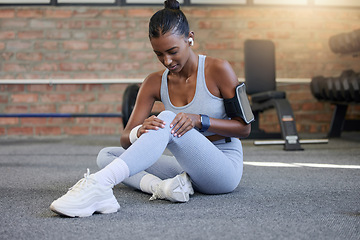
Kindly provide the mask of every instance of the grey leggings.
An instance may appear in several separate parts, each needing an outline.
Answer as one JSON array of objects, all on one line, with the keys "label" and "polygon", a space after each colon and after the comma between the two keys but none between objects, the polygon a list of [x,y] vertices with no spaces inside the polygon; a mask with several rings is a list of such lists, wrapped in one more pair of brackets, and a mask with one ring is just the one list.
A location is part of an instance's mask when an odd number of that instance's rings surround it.
[{"label": "grey leggings", "polygon": [[[184,171],[188,173],[196,190],[206,194],[218,194],[231,192],[237,187],[242,177],[243,163],[242,145],[239,139],[233,137],[231,142],[225,143],[224,139],[213,143],[195,129],[190,130],[180,138],[172,136],[169,125],[175,116],[175,113],[168,111],[163,111],[157,116],[166,122],[165,128],[157,130],[151,130],[147,133],[142,135],[139,139],[126,150],[120,147],[108,147],[101,150],[98,155],[97,163],[100,168],[104,167],[119,156],[128,165],[130,172],[130,177],[122,182],[125,184],[139,189],[140,180],[146,173],[150,173],[162,179],[171,178]],[[166,147],[173,155],[173,156],[163,154]]]}]

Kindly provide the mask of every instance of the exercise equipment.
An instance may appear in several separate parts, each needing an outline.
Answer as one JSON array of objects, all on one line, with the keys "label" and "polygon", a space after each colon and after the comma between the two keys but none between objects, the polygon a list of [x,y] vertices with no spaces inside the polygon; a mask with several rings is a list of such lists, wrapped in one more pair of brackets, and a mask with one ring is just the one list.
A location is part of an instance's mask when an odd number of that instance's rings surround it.
[{"label": "exercise equipment", "polygon": [[333,36],[329,38],[329,44],[330,48],[334,53],[345,54],[360,52],[360,29],[351,32],[345,33],[341,33]]},{"label": "exercise equipment", "polygon": [[[121,117],[122,115],[123,125],[125,129],[135,105],[136,100],[138,92],[140,88],[140,84],[130,84],[125,90],[122,101],[122,112]],[[149,115],[157,115],[160,113],[156,112],[153,112]]]},{"label": "exercise equipment", "polygon": [[127,124],[134,107],[139,89],[140,88],[138,84],[130,84],[126,89],[123,96],[122,109],[122,117],[124,129]]},{"label": "exercise equipment", "polygon": [[330,99],[328,100],[336,101],[336,100],[333,90],[334,86],[333,88],[334,83],[333,79],[335,78],[332,77],[330,77],[326,79],[325,84],[325,90],[324,88],[325,95],[325,99]]},{"label": "exercise equipment", "polygon": [[313,94],[317,99],[324,99],[324,97],[322,85],[325,80],[326,79],[322,76],[316,76],[312,78],[310,87]]},{"label": "exercise equipment", "polygon": [[324,100],[334,102],[349,102],[358,101],[359,97],[359,83],[357,75],[353,70],[344,70],[339,77],[327,77],[319,76],[313,77],[310,85],[311,91],[314,97],[319,100]]},{"label": "exercise equipment", "polygon": [[351,101],[352,97],[351,96],[350,89],[350,85],[349,78],[355,73],[351,70],[347,70],[343,72],[340,77],[340,83],[341,93],[344,101]]},{"label": "exercise equipment", "polygon": [[337,101],[343,101],[344,99],[342,91],[342,84],[341,80],[342,81],[341,77],[339,78],[332,78],[333,84],[331,91],[332,91],[332,94]]},{"label": "exercise equipment", "polygon": [[349,81],[349,90],[352,100],[358,103],[360,102],[360,73],[359,73],[351,75],[348,79]]},{"label": "exercise equipment", "polygon": [[343,130],[351,130],[349,131],[359,130],[360,120],[346,120],[345,118],[349,103],[350,104],[356,104],[360,102],[360,73],[356,73],[352,70],[343,70],[340,76],[336,77],[331,77],[325,78],[321,76],[313,77],[310,85],[313,96],[320,101],[330,102],[330,103],[335,105],[335,108],[332,117],[328,134],[328,138],[335,137],[340,137]]},{"label": "exercise equipment", "polygon": [[[275,47],[272,41],[266,40],[246,40],[244,45],[245,63],[245,83],[247,87],[247,93],[250,95],[252,108],[256,121],[252,123],[252,130],[248,138],[257,139],[261,139],[282,138],[284,142],[284,150],[303,150],[300,144],[295,122],[295,118],[290,104],[286,98],[285,92],[279,91],[276,90],[275,57]],[[281,133],[268,133],[259,128],[259,114],[274,107],[276,110],[281,130]]]},{"label": "exercise equipment", "polygon": [[[259,140],[255,140],[254,143],[254,145],[284,145],[285,143],[285,141],[283,140],[265,140],[267,141]],[[327,139],[301,139],[299,140],[300,144],[326,144],[330,141]]]}]

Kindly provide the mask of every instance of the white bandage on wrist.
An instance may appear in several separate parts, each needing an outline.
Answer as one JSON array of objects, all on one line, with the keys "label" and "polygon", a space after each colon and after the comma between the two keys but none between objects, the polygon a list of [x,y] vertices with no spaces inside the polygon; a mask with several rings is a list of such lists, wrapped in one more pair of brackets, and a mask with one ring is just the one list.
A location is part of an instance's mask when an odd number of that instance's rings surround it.
[{"label": "white bandage on wrist", "polygon": [[129,139],[132,145],[138,138],[137,135],[138,129],[143,125],[139,125],[135,127],[130,131],[129,138]]}]

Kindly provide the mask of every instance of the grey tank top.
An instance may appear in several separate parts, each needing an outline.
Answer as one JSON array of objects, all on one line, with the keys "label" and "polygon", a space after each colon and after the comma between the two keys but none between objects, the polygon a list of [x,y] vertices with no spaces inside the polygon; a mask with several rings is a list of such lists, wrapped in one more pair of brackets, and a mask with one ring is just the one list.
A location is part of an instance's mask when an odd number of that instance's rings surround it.
[{"label": "grey tank top", "polygon": [[[173,112],[177,114],[181,112],[195,114],[203,114],[207,115],[212,118],[223,119],[228,119],[224,106],[223,99],[215,96],[211,94],[206,85],[204,68],[206,55],[199,55],[198,64],[196,88],[195,94],[191,102],[184,106],[178,107],[175,106],[171,103],[168,90],[168,83],[167,78],[169,71],[167,68],[162,75],[161,90],[161,100],[164,105],[165,109]],[[212,135],[205,131],[204,135]]]}]

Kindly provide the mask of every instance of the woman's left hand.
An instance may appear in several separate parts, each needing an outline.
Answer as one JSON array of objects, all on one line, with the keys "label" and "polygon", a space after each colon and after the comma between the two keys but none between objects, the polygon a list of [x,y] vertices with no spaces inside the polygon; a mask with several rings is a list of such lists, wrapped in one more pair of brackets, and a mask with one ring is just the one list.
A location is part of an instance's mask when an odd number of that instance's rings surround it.
[{"label": "woman's left hand", "polygon": [[186,133],[188,131],[200,124],[200,115],[196,114],[193,114],[183,113],[182,112],[177,114],[169,126],[174,129],[172,129],[172,134],[175,136],[180,137]]}]

